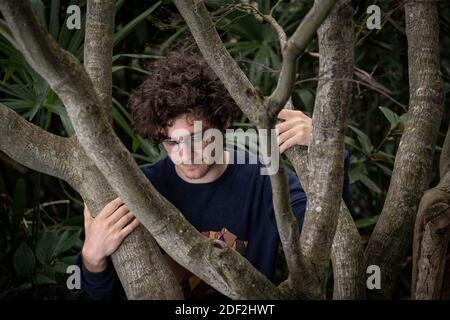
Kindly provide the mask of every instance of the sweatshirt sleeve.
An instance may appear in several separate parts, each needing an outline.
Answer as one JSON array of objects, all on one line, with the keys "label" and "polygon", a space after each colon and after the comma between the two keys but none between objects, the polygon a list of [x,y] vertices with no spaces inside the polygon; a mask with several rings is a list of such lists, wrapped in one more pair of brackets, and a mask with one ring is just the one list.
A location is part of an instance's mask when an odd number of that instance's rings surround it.
[{"label": "sweatshirt sleeve", "polygon": [[91,272],[85,268],[82,259],[81,251],[75,258],[75,263],[80,267],[81,273],[81,287],[89,297],[94,300],[125,300],[126,296],[122,286],[113,265],[110,257],[107,258],[107,266],[104,271],[96,273]]}]

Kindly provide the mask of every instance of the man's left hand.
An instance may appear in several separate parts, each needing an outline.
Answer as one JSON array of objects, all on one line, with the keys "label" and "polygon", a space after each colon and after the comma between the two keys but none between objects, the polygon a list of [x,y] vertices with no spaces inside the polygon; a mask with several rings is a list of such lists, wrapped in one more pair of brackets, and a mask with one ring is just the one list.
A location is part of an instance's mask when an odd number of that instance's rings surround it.
[{"label": "man's left hand", "polygon": [[312,119],[307,116],[303,112],[296,110],[282,109],[276,118],[280,119],[284,121],[276,125],[276,129],[279,129],[278,136],[278,144],[280,149],[280,153],[282,153],[286,150],[294,145],[309,145],[311,136],[312,128]]}]

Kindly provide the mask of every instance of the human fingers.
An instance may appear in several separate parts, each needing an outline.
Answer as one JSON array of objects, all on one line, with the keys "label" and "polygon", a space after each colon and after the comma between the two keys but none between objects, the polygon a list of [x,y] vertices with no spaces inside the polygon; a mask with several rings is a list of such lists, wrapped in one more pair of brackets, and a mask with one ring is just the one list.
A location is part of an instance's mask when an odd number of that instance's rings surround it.
[{"label": "human fingers", "polygon": [[129,213],[129,210],[127,206],[126,205],[122,205],[107,218],[106,221],[108,221],[109,225],[112,226],[116,224],[119,220],[127,214]]},{"label": "human fingers", "polygon": [[298,110],[286,109],[282,109],[277,116],[278,119],[282,119],[287,120],[296,117],[307,117],[302,111]]},{"label": "human fingers", "polygon": [[119,236],[121,240],[122,240],[134,230],[139,226],[140,222],[136,219],[133,220],[133,221],[126,226],[119,232]]},{"label": "human fingers", "polygon": [[115,229],[120,231],[122,229],[134,218],[133,214],[130,212],[128,212],[119,219],[114,225],[114,227]]},{"label": "human fingers", "polygon": [[278,144],[279,146],[285,142],[287,140],[292,137],[296,134],[297,130],[294,129],[296,128],[292,128],[292,129],[286,131],[278,135]]},{"label": "human fingers", "polygon": [[107,204],[104,207],[98,215],[99,218],[106,218],[113,214],[123,203],[123,201],[118,197],[111,201]]},{"label": "human fingers", "polygon": [[288,139],[282,144],[280,145],[279,150],[280,148],[280,153],[283,153],[288,149],[294,145],[296,145],[296,139],[295,134],[294,136]]},{"label": "human fingers", "polygon": [[294,119],[286,120],[286,121],[276,124],[275,128],[279,130],[279,134],[289,130],[294,127],[301,124],[306,123],[307,120],[303,118],[296,118]]}]

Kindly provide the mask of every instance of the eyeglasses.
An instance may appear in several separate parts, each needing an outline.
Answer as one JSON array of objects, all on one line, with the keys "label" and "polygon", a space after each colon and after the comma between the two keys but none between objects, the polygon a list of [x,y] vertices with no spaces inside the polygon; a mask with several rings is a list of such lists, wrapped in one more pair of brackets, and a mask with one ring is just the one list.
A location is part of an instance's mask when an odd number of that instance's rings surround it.
[{"label": "eyeglasses", "polygon": [[179,151],[180,149],[181,144],[186,143],[188,143],[188,146],[194,146],[201,142],[202,143],[202,147],[204,147],[212,141],[212,138],[211,138],[204,140],[203,138],[204,132],[207,130],[205,129],[200,132],[192,133],[191,135],[187,136],[181,137],[179,141],[173,139],[168,137],[164,139],[161,143],[169,153],[174,153]]}]

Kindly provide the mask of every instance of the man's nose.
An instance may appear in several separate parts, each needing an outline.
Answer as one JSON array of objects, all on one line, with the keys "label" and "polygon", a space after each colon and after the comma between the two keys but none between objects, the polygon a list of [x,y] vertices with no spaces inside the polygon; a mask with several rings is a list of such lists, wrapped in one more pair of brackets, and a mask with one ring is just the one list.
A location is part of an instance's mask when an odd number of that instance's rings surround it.
[{"label": "man's nose", "polygon": [[180,145],[180,149],[178,154],[180,159],[181,159],[182,163],[189,164],[194,164],[202,161],[202,148],[201,146],[194,143],[188,144],[190,143],[181,143]]},{"label": "man's nose", "polygon": [[180,159],[183,164],[192,164],[193,154],[193,146],[192,146],[188,143],[181,143],[180,145],[180,149],[178,154]]}]

